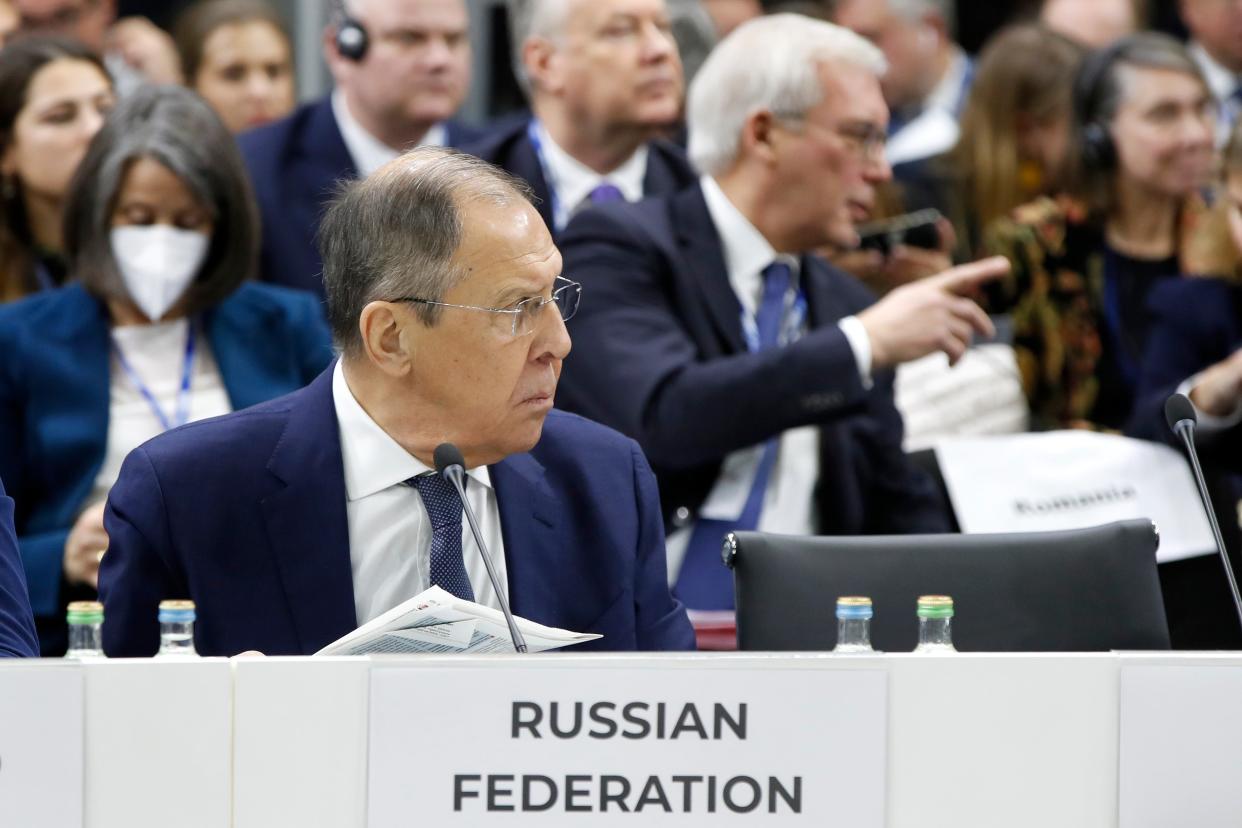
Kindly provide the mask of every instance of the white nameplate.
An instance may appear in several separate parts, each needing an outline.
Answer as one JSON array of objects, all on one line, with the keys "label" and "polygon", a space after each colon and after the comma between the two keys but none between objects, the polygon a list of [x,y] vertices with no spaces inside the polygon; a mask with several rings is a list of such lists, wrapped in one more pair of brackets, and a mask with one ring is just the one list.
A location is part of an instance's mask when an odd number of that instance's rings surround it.
[{"label": "white nameplate", "polygon": [[77,665],[65,663],[13,662],[0,664],[0,824],[15,826],[51,826],[79,828],[83,825],[83,677]]},{"label": "white nameplate", "polygon": [[887,675],[881,670],[777,670],[662,667],[659,660],[637,660],[622,667],[523,667],[518,659],[504,659],[482,669],[443,667],[375,667],[371,684],[369,787],[369,828],[423,824],[472,826],[721,825],[843,825],[877,828],[884,826],[886,754]]},{"label": "white nameplate", "polygon": [[1242,821],[1242,666],[1236,664],[1229,666],[1123,666],[1121,673],[1120,714],[1119,824],[1128,828],[1166,828],[1170,826],[1194,826],[1198,828],[1236,828]]},{"label": "white nameplate", "polygon": [[936,453],[960,527],[965,533],[1036,532],[1084,528],[1126,519],[1145,518],[1154,521],[1161,536],[1156,560],[1165,562],[1214,552],[1215,544],[1186,459],[1171,447],[1114,435],[1080,431],[1057,431],[1029,434],[944,440],[936,445]]}]

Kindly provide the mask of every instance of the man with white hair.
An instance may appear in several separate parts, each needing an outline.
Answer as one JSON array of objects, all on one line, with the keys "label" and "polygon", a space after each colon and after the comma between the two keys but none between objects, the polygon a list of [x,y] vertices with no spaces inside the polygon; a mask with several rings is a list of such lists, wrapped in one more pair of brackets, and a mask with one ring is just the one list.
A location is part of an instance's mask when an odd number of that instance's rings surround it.
[{"label": "man with white hair", "polygon": [[411,147],[422,145],[458,147],[478,137],[478,132],[451,119],[467,95],[470,79],[470,50],[465,0],[336,0],[336,13],[324,33],[324,55],[335,82],[334,93],[297,109],[291,116],[240,136],[239,141],[262,212],[261,279],[323,295],[320,256],[314,240],[322,213],[341,180],[366,176]]},{"label": "man with white hair", "polygon": [[892,367],[940,349],[960,358],[974,332],[993,332],[981,308],[961,295],[1008,270],[1004,259],[966,265],[896,289],[876,304],[861,283],[807,252],[831,243],[848,247],[858,242],[853,223],[869,211],[877,186],[891,174],[883,156],[887,112],[878,79],[885,65],[879,50],[843,27],[784,13],[745,23],[717,47],[691,85],[688,110],[690,156],[705,174],[696,185],[671,196],[589,210],[573,220],[561,241],[565,272],[582,282],[589,298],[571,325],[575,346],[562,378],[558,404],[637,438],[658,475],[669,541],[670,574],[677,595],[692,609],[731,608],[733,581],[718,557],[722,537],[734,528],[798,534],[897,533],[946,530],[948,522],[929,480],[912,467],[902,452],[902,424],[892,400]]},{"label": "man with white hair", "polygon": [[888,67],[881,84],[890,111],[888,161],[894,166],[938,155],[955,146],[959,134],[958,119],[968,94],[973,76],[973,64],[952,37],[952,0],[838,0],[834,21],[873,42],[883,51]]},{"label": "man with white hair", "polygon": [[1179,0],[1180,15],[1191,36],[1190,51],[1208,83],[1217,102],[1218,117],[1217,132],[1218,144],[1223,145],[1242,111],[1242,4],[1233,0]]},{"label": "man with white hair", "polygon": [[672,192],[694,182],[694,174],[680,147],[657,137],[674,129],[680,117],[683,93],[682,69],[664,0],[511,0],[509,8],[518,75],[529,95],[534,118],[514,124],[464,149],[524,179],[537,196],[540,213],[555,235],[563,229],[572,215],[594,204]]}]

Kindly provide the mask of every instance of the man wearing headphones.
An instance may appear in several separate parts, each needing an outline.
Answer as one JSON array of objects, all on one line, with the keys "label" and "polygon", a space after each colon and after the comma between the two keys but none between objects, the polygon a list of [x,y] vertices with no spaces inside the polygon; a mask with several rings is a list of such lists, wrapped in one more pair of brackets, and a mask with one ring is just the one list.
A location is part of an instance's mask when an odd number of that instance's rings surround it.
[{"label": "man wearing headphones", "polygon": [[465,0],[341,0],[324,36],[324,55],[337,87],[329,96],[301,107],[288,118],[244,134],[239,139],[262,212],[263,228],[261,279],[322,294],[321,263],[314,240],[322,210],[340,180],[366,176],[407,149],[419,145],[461,146],[478,134],[451,119],[466,96],[470,79],[470,50]]}]

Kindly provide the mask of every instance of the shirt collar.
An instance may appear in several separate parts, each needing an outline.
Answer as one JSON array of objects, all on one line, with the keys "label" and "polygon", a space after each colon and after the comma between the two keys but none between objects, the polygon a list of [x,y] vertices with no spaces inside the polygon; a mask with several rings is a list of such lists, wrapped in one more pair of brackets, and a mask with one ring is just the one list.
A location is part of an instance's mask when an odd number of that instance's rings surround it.
[{"label": "shirt collar", "polygon": [[747,312],[754,314],[762,284],[757,276],[778,258],[790,266],[794,276],[798,274],[799,261],[796,257],[778,253],[754,225],[732,202],[712,177],[702,176],[700,182],[709,214],[721,241],[729,279]]},{"label": "shirt collar", "polygon": [[[365,178],[400,155],[400,151],[389,146],[367,131],[352,115],[340,89],[335,89],[331,96],[331,106],[339,130],[360,177]],[[433,125],[418,143],[419,146],[444,146],[447,139],[447,130],[441,122]]]},{"label": "shirt collar", "polygon": [[1190,53],[1201,69],[1213,95],[1218,101],[1223,101],[1232,95],[1239,84],[1239,78],[1213,58],[1199,42],[1192,42],[1189,48]]},{"label": "shirt collar", "polygon": [[556,190],[557,197],[570,214],[586,200],[597,186],[607,183],[617,187],[628,202],[640,201],[644,196],[643,182],[645,177],[649,150],[645,142],[621,165],[606,175],[602,175],[588,167],[570,155],[553,140],[540,121],[535,121],[542,152],[542,161],[549,179],[548,185]]},{"label": "shirt collar", "polygon": [[967,92],[967,83],[971,64],[970,60],[961,48],[954,46],[953,53],[948,66],[941,79],[933,89],[926,100],[924,109],[934,109],[944,111],[956,116],[963,105]]},{"label": "shirt collar", "polygon": [[[435,471],[406,451],[369,416],[353,395],[344,376],[342,360],[338,360],[334,368],[332,386],[333,398],[339,429],[347,499],[352,502],[405,482],[408,478]],[[490,488],[490,476],[485,465],[467,471],[469,477],[479,483]]]}]

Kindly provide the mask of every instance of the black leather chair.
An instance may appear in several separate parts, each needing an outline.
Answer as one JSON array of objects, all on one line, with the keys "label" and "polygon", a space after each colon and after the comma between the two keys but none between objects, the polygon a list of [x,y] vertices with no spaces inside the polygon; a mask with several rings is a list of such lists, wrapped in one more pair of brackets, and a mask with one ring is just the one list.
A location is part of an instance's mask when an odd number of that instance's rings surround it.
[{"label": "black leather chair", "polygon": [[1149,520],[1129,520],[1087,529],[1045,533],[894,536],[787,536],[748,532],[730,533],[724,545],[724,562],[734,570],[739,650],[827,650],[836,645],[835,601],[842,595],[871,596],[874,608],[870,637],[876,650],[908,653],[917,643],[916,599],[922,594],[945,594],[954,598],[953,638],[958,651],[1104,651],[1116,649],[1169,649],[1170,641],[1156,566],[1157,530]]}]

